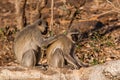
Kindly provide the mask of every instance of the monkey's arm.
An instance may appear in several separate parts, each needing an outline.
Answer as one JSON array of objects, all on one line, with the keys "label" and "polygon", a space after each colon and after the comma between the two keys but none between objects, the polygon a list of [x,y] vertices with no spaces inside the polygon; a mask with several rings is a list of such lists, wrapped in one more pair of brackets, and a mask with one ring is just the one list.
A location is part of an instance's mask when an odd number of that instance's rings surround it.
[{"label": "monkey's arm", "polygon": [[46,47],[51,44],[57,40],[58,40],[58,37],[60,36],[53,36],[55,37],[51,37],[44,40],[43,41],[41,44],[41,47]]},{"label": "monkey's arm", "polygon": [[36,43],[39,47],[44,48],[51,44],[57,40],[59,39],[57,38],[59,38],[63,35],[62,34],[52,37],[50,37],[46,39],[42,39],[39,37],[36,38],[36,42],[38,43]]}]

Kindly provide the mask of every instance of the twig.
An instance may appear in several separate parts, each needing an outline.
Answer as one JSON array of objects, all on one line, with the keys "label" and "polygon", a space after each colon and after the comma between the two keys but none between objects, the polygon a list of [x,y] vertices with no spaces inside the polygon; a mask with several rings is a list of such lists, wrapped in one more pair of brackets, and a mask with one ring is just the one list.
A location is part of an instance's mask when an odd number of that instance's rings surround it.
[{"label": "twig", "polygon": [[[120,11],[120,9],[116,7],[113,3],[108,0],[106,0],[113,8],[119,11]],[[119,3],[118,2],[118,4],[119,4]]]},{"label": "twig", "polygon": [[73,22],[76,16],[78,11],[82,9],[79,8],[82,7],[86,2],[86,0],[84,0],[83,4],[79,4],[79,6],[74,8],[76,8],[76,9],[72,16],[71,20],[68,26],[68,31],[70,29]]},{"label": "twig", "polygon": [[73,14],[71,20],[69,24],[68,28],[69,30],[71,26],[74,20],[74,19],[76,16],[78,9],[76,9],[76,10]]},{"label": "twig", "polygon": [[51,0],[51,17],[50,28],[50,32],[52,30],[53,22],[53,12],[54,8],[53,10],[54,6],[54,0]]},{"label": "twig", "polygon": [[115,10],[109,10],[111,11],[106,11],[100,14],[92,16],[92,17],[96,17],[99,18],[99,17],[112,12]]},{"label": "twig", "polygon": [[117,0],[117,2],[120,9],[120,2]]}]

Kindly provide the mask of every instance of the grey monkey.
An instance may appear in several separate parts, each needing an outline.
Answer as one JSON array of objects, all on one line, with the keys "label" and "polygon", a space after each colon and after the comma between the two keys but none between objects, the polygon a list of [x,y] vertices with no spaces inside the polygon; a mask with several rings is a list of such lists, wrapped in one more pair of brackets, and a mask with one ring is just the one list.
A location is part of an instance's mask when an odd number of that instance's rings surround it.
[{"label": "grey monkey", "polygon": [[47,50],[46,51],[48,61],[48,65],[52,67],[57,67],[61,68],[59,67],[64,67],[65,61],[66,59],[66,61],[74,66],[74,68],[78,69],[83,66],[84,66],[78,59],[74,52],[75,50],[74,51],[75,47],[75,43],[74,45],[75,41],[77,41],[78,37],[77,39],[75,38],[79,36],[79,31],[75,29],[76,30],[72,30],[67,33],[67,35],[62,34],[62,35],[59,36],[58,40],[57,40],[49,46]]},{"label": "grey monkey", "polygon": [[40,19],[36,21],[31,25],[29,25],[27,26],[16,35],[14,42],[14,52],[18,63],[19,63],[23,66],[28,67],[32,67],[38,64],[39,60],[40,60],[41,56],[43,53],[41,53],[41,49],[42,49],[52,43],[57,40],[57,39],[56,35],[55,37],[52,37],[45,39],[43,35],[47,34],[48,30],[48,25],[46,21],[44,20]]}]

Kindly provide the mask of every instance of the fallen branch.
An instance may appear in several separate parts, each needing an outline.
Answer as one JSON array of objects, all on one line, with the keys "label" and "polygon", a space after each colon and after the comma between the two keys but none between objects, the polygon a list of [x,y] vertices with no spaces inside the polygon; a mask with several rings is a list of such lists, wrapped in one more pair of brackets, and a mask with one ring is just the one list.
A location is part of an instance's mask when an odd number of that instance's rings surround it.
[{"label": "fallen branch", "polygon": [[80,70],[76,70],[62,69],[49,69],[45,71],[41,70],[33,69],[29,69],[18,66],[16,67],[12,66],[4,67],[0,67],[0,80],[17,80],[15,79],[20,80],[120,80],[120,60],[118,60],[114,61],[106,62],[105,64],[99,65],[94,66],[86,68],[81,68]]}]

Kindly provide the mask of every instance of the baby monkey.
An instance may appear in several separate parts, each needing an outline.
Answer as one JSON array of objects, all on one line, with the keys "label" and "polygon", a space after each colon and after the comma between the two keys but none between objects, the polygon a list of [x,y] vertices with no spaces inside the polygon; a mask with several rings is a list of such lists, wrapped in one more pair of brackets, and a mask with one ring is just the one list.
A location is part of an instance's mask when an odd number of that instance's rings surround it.
[{"label": "baby monkey", "polygon": [[79,69],[80,67],[84,66],[78,59],[74,52],[75,50],[75,42],[80,38],[78,38],[80,34],[81,33],[77,30],[75,29],[70,31],[66,34],[68,35],[65,35],[63,34],[59,36],[58,40],[57,40],[49,46],[46,52],[48,61],[48,65],[52,67],[57,67],[61,68],[59,67],[64,67],[65,63],[65,60],[69,63],[73,65],[75,69]]},{"label": "baby monkey", "polygon": [[36,65],[36,63],[37,65],[41,57],[42,53],[41,54],[41,49],[42,49],[57,40],[57,37],[52,37],[45,39],[43,35],[47,34],[48,30],[48,25],[46,21],[41,19],[40,19],[36,21],[31,25],[29,25],[27,26],[16,35],[14,43],[14,51],[16,58],[18,62],[19,63],[23,66],[28,67],[32,67]]}]

